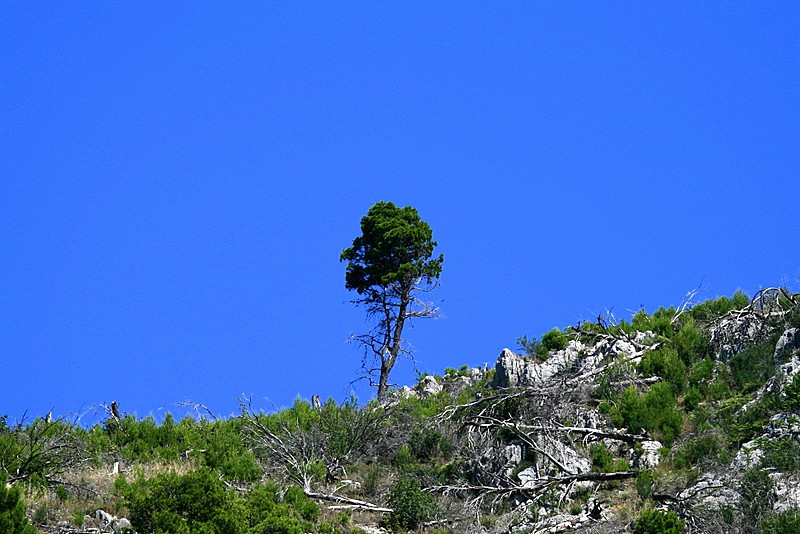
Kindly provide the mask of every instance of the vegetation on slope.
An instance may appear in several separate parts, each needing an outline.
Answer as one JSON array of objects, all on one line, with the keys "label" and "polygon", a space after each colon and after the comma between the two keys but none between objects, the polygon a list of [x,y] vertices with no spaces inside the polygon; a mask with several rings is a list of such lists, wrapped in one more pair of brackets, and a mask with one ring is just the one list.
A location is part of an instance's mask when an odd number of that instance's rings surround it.
[{"label": "vegetation on slope", "polygon": [[[531,362],[540,366],[571,362],[535,387],[498,389],[491,370],[449,369],[441,376],[422,376],[413,391],[393,391],[384,402],[328,401],[317,407],[302,399],[275,413],[263,412],[243,399],[241,415],[227,419],[164,417],[163,421],[113,413],[92,428],[43,418],[13,428],[0,418],[0,475],[25,494],[29,516],[41,531],[105,525],[117,517],[131,521],[113,523],[117,531],[254,533],[259,532],[359,532],[362,526],[379,524],[390,531],[492,532],[569,520],[575,529],[599,520],[609,531],[680,532],[688,525],[706,532],[789,532],[800,514],[791,507],[775,511],[779,482],[800,476],[799,438],[789,431],[772,440],[761,436],[776,425],[800,426],[800,372],[779,385],[780,366],[798,357],[797,347],[776,350],[776,342],[788,329],[800,328],[798,297],[777,289],[752,300],[742,293],[698,304],[637,313],[628,321],[607,317],[519,342]],[[25,528],[17,503],[11,503],[15,521]],[[713,507],[706,498],[715,494],[728,495]]]}]

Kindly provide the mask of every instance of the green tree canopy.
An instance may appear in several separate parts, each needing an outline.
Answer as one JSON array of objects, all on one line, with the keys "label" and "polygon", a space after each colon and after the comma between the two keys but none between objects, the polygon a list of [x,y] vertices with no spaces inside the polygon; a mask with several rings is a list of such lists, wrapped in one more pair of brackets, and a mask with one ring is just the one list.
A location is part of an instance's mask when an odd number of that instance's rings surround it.
[{"label": "green tree canopy", "polygon": [[379,375],[377,384],[370,378],[370,384],[378,386],[378,400],[384,399],[388,386],[388,376],[403,348],[402,332],[406,321],[412,318],[436,316],[436,309],[414,296],[419,291],[429,291],[435,286],[442,269],[443,255],[433,258],[433,251],[436,246],[430,226],[421,219],[416,209],[409,206],[401,208],[390,202],[377,202],[361,220],[362,235],[355,238],[351,247],[342,251],[339,261],[347,261],[345,284],[346,288],[357,292],[360,297],[352,302],[366,307],[368,316],[377,318],[377,325],[371,332],[355,337],[380,364],[372,368],[365,358],[364,367],[368,377]]}]

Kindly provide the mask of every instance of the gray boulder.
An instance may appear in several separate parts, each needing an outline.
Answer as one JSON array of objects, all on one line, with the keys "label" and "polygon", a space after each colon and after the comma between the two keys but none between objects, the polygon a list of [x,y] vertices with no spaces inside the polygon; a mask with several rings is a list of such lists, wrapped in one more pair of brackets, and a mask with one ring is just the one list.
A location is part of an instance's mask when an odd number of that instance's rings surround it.
[{"label": "gray boulder", "polygon": [[422,378],[414,388],[422,399],[435,395],[443,390],[443,386],[437,381],[435,377],[429,375]]},{"label": "gray boulder", "polygon": [[800,347],[800,329],[796,328],[792,328],[786,330],[781,336],[776,344],[773,359],[773,363],[779,363],[787,352],[792,353]]}]

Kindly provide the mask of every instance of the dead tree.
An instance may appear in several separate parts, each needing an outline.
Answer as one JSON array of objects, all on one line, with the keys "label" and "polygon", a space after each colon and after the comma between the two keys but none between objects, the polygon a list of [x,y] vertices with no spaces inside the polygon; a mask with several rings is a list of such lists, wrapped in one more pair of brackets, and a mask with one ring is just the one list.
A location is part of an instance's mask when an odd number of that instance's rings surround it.
[{"label": "dead tree", "polygon": [[384,410],[362,409],[351,403],[340,405],[328,403],[318,411],[314,411],[311,421],[303,421],[291,410],[285,410],[273,416],[257,413],[253,410],[249,400],[241,399],[240,403],[244,424],[245,440],[264,464],[265,468],[292,483],[299,485],[309,496],[318,497],[317,489],[345,475],[347,466],[366,452],[376,441],[381,423],[386,416]]},{"label": "dead tree", "polygon": [[62,418],[48,420],[44,418],[35,420],[26,426],[22,420],[14,431],[0,427],[0,472],[5,474],[9,483],[28,482],[51,488],[60,485],[70,485],[61,478],[67,470],[80,464],[85,460],[85,452],[71,425]]}]

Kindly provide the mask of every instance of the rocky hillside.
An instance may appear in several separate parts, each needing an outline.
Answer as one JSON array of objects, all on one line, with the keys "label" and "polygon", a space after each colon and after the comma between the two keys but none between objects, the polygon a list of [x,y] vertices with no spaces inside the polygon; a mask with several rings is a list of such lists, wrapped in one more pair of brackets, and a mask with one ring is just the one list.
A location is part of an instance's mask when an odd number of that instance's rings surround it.
[{"label": "rocky hillside", "polygon": [[0,425],[0,473],[23,494],[29,520],[44,532],[341,532],[508,532],[665,533],[800,532],[800,295],[772,287],[750,298],[743,294],[646,313],[643,309],[628,320],[607,317],[546,333],[539,339],[520,338],[517,352],[504,348],[493,369],[448,368],[442,376],[422,376],[416,385],[395,390],[387,403],[312,403],[299,399],[292,408],[266,414],[243,398],[241,416],[220,421],[205,413],[177,422],[170,417],[159,423],[110,410],[105,422],[89,429],[43,418],[21,426]]}]

